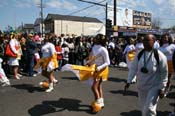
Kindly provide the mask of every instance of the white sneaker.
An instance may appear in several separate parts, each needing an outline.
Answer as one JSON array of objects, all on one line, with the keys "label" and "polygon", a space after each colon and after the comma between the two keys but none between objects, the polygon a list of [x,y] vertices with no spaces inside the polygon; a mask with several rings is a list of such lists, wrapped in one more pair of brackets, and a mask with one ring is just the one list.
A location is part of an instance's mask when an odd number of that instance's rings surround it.
[{"label": "white sneaker", "polygon": [[21,78],[18,76],[18,75],[14,77],[19,80]]},{"label": "white sneaker", "polygon": [[45,90],[47,91],[44,91],[48,93],[52,91],[53,91],[53,89],[55,88],[51,87]]},{"label": "white sneaker", "polygon": [[104,105],[104,99],[103,98],[99,98],[98,100],[97,98],[97,102],[103,109]]},{"label": "white sneaker", "polygon": [[103,109],[104,107],[104,103],[99,103],[99,104]]},{"label": "white sneaker", "polygon": [[58,80],[54,79],[53,82],[55,84],[59,83],[58,82]]},{"label": "white sneaker", "polygon": [[9,86],[10,86],[10,82],[8,80],[6,83],[5,81],[2,85],[2,87]]},{"label": "white sneaker", "polygon": [[46,92],[50,92],[53,91],[54,87],[53,89],[53,83],[51,83],[50,82],[49,87],[50,88],[46,89]]},{"label": "white sneaker", "polygon": [[17,76],[22,77],[24,75],[22,75],[18,73]]},{"label": "white sneaker", "polygon": [[34,74],[33,73],[33,77],[36,77],[38,75]]}]

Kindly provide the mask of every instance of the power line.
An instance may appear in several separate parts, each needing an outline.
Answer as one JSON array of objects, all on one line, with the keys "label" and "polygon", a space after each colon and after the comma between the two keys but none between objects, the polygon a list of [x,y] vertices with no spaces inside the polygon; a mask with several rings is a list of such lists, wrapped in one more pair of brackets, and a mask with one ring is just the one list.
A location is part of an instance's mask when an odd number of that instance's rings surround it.
[{"label": "power line", "polygon": [[101,1],[96,4],[94,4],[84,8],[77,11],[75,11],[67,15],[72,15],[85,10],[90,8],[96,5],[105,1],[107,0],[102,0],[104,1]]},{"label": "power line", "polygon": [[165,20],[175,20],[175,17],[174,19],[172,18],[160,18],[158,19]]}]

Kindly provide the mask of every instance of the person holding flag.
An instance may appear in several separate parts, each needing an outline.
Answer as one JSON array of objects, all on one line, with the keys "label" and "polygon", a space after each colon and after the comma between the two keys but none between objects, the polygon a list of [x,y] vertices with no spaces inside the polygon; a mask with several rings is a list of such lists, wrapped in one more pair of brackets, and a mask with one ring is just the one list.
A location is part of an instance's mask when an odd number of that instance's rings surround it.
[{"label": "person holding flag", "polygon": [[105,46],[106,42],[106,37],[102,34],[97,34],[93,40],[93,46],[91,50],[90,54],[85,64],[86,66],[73,65],[69,64],[64,65],[61,70],[64,71],[72,71],[79,79],[79,80],[83,81],[88,80],[92,80],[91,86],[95,101],[93,103],[97,104],[100,108],[104,107],[104,99],[102,87],[102,82],[108,80],[108,76],[109,70],[108,72],[108,67],[110,64],[109,55],[107,50]]}]

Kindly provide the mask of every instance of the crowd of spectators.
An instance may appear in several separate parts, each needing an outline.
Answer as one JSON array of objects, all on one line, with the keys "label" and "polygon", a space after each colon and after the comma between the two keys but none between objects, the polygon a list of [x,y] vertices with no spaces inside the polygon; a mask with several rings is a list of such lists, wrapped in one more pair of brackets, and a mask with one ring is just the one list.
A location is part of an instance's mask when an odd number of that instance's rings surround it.
[{"label": "crowd of spectators", "polygon": [[[50,39],[48,40],[53,43],[55,47],[57,54],[57,59],[59,63],[59,67],[55,71],[59,71],[63,65],[67,64],[67,63],[71,64],[84,65],[84,61],[89,54],[93,45],[93,36],[84,36],[66,35],[62,34],[59,36],[54,35],[56,34],[49,33],[51,34],[46,34],[44,38],[40,36],[42,35],[38,34],[15,33],[17,36],[16,40],[17,39],[20,45],[21,51],[21,58],[17,60],[19,60],[19,71],[25,72],[28,76],[36,76],[33,70],[34,65],[36,64],[38,60],[42,57],[41,48],[46,37]],[[125,47],[128,45],[130,40],[132,39],[133,41],[133,45],[135,45],[140,41],[142,37],[138,37],[138,39],[134,38],[129,38],[127,39],[113,37],[109,38],[108,37],[107,45],[107,49],[109,53],[110,61],[110,66],[119,66],[121,62],[125,62],[126,64],[126,57],[124,51]],[[3,60],[2,66],[5,71],[6,74],[10,74],[14,72],[11,71],[13,67],[10,67],[8,64],[9,56],[8,58],[5,54],[5,50],[6,46],[12,38],[12,34],[7,34],[1,33],[0,38],[0,56]]]}]

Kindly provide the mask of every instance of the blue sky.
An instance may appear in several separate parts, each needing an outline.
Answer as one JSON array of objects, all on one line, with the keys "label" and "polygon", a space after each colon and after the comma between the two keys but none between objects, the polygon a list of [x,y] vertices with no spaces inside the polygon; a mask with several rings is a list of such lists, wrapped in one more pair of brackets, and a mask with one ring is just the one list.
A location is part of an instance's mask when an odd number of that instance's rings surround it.
[{"label": "blue sky", "polygon": [[[7,25],[11,25],[13,27],[17,27],[23,23],[24,24],[30,24],[34,23],[35,19],[39,17],[40,16],[39,14],[40,10],[37,6],[40,2],[40,0],[0,0],[0,29],[4,30]],[[140,11],[153,13],[152,14],[153,18],[156,18],[160,20],[162,24],[161,26],[164,27],[169,27],[175,25],[175,0],[117,0],[117,6],[121,7],[128,8]],[[76,0],[43,0],[44,6],[45,4],[44,13],[44,18],[46,17],[48,13],[60,14],[67,15],[84,16],[97,18],[102,21],[104,21],[105,17],[105,11],[104,7],[98,6],[97,6]],[[105,4],[107,1],[109,5],[113,5],[113,0],[85,0],[87,1],[98,2],[96,3],[101,2],[101,4]],[[81,10],[85,8],[87,8],[86,10]]]}]

